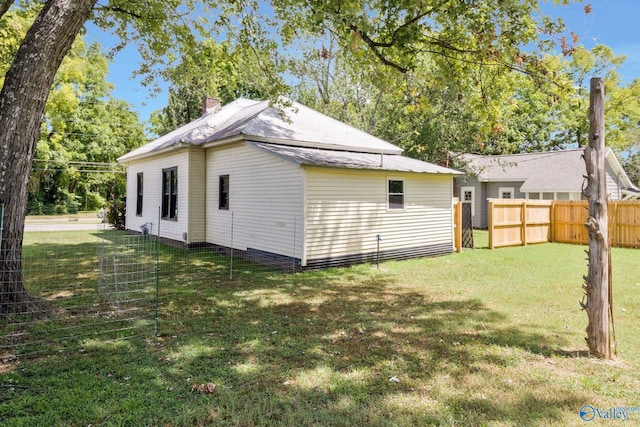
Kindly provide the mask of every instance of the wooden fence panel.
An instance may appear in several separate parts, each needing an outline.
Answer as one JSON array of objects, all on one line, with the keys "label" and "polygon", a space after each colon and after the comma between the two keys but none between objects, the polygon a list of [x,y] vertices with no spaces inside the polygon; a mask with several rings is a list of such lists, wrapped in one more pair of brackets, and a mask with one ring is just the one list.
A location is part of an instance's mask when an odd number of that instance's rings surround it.
[{"label": "wooden fence panel", "polygon": [[533,243],[548,242],[550,238],[551,226],[551,201],[512,199],[489,199],[489,245],[492,249],[497,247],[523,245]]},{"label": "wooden fence panel", "polygon": [[613,228],[610,224],[610,233],[613,238],[612,243],[614,246],[640,248],[640,201],[617,201],[609,203],[609,216],[613,218]]},{"label": "wooden fence panel", "polygon": [[[584,226],[588,217],[588,201],[550,201],[489,199],[489,248],[518,245],[525,245],[530,243],[553,242],[579,244],[588,244],[588,232]],[[609,222],[609,236],[612,246],[640,248],[640,201],[610,201],[608,206]]]},{"label": "wooden fence panel", "polygon": [[526,239],[525,244],[548,242],[550,238],[552,226],[551,217],[551,204],[547,201],[537,201],[527,200],[524,206],[526,217],[525,225]]},{"label": "wooden fence panel", "polygon": [[553,232],[551,242],[588,244],[588,232],[584,226],[588,217],[588,201],[554,201],[553,206]]},{"label": "wooden fence panel", "polygon": [[455,249],[458,253],[462,252],[462,203],[456,196],[453,200],[453,212],[454,234],[454,243]]}]

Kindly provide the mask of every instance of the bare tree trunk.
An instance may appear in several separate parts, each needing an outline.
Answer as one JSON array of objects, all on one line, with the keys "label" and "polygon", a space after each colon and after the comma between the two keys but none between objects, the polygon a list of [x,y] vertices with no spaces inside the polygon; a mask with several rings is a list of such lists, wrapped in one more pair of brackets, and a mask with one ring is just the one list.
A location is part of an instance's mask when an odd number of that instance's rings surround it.
[{"label": "bare tree trunk", "polygon": [[609,274],[610,252],[608,232],[607,190],[606,185],[605,160],[604,96],[604,81],[600,78],[591,78],[589,120],[589,144],[584,153],[587,172],[587,185],[584,191],[589,203],[589,217],[585,225],[589,233],[589,259],[588,274],[585,278],[586,282],[583,286],[586,294],[586,302],[581,303],[582,307],[587,311],[589,323],[587,329],[587,345],[592,355],[608,359],[611,359],[610,342],[609,311],[610,304],[609,295]]},{"label": "bare tree trunk", "polygon": [[0,202],[4,206],[2,220],[3,227],[0,249],[0,314],[27,312],[31,306],[30,298],[23,286],[21,256],[27,196],[27,184],[40,129],[42,116],[49,91],[62,60],[71,47],[76,36],[90,15],[96,0],[48,0],[26,35],[5,77],[4,85],[0,94]]}]

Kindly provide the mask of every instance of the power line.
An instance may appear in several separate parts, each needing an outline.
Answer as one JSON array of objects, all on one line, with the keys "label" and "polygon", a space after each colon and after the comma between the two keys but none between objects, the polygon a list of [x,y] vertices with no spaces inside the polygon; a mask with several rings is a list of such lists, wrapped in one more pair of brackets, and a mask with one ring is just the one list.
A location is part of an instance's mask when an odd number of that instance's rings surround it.
[{"label": "power line", "polygon": [[[114,170],[116,169],[109,170],[105,169],[101,170],[90,170],[78,169],[73,172],[82,173],[118,173],[122,174],[126,173],[126,170]],[[62,172],[68,171],[66,169],[38,168],[34,168],[31,170],[39,171]]]},{"label": "power line", "polygon": [[121,166],[118,162],[102,162],[80,161],[68,161],[64,160],[46,159],[34,159],[34,161],[49,163],[59,163],[70,164],[93,165],[116,166]]}]

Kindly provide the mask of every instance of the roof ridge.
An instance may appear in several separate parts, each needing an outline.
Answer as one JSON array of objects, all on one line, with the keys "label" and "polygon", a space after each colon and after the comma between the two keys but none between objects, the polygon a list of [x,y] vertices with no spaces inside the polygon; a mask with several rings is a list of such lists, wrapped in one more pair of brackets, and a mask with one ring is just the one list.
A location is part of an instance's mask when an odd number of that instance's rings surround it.
[{"label": "roof ridge", "polygon": [[584,151],[584,147],[580,148],[572,149],[553,150],[532,152],[521,153],[503,154],[479,154],[467,153],[473,156],[485,158],[492,158],[512,156],[527,156],[547,154],[553,154],[573,152],[580,151]]}]

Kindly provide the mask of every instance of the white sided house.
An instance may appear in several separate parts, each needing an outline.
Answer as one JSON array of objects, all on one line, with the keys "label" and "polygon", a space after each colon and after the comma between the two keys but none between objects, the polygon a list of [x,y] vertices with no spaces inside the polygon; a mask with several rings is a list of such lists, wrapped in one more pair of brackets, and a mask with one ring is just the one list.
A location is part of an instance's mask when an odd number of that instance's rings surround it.
[{"label": "white sided house", "polygon": [[298,270],[343,265],[376,259],[378,252],[381,260],[440,255],[453,252],[452,198],[454,170],[402,156],[400,148],[294,102],[288,107],[279,110],[265,101],[239,99],[221,108],[217,105],[210,106],[200,118],[153,141],[119,158],[128,167],[126,229],[136,232],[144,231],[185,246],[207,246],[227,250],[231,248],[259,262],[296,266]]}]

